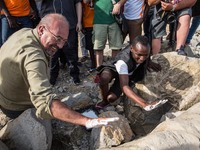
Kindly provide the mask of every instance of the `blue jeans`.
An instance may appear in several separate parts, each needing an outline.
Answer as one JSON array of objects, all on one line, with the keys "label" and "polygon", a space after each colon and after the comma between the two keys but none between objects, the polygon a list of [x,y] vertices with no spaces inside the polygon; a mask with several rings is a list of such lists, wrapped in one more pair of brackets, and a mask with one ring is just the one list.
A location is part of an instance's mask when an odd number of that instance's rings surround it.
[{"label": "blue jeans", "polygon": [[9,36],[13,34],[15,32],[22,28],[26,27],[27,28],[31,28],[33,27],[32,22],[29,16],[21,17],[14,17],[16,20],[20,25],[20,27],[18,28],[10,28],[8,21],[5,15],[1,15],[1,23],[0,21],[1,25],[0,27],[1,29],[1,36],[0,41],[1,39],[0,44],[1,44],[0,46],[7,40]]},{"label": "blue jeans", "polygon": [[189,32],[188,37],[187,35],[186,43],[190,43],[190,42],[198,27],[200,23],[200,16],[196,16],[198,17],[193,17],[191,26]]}]

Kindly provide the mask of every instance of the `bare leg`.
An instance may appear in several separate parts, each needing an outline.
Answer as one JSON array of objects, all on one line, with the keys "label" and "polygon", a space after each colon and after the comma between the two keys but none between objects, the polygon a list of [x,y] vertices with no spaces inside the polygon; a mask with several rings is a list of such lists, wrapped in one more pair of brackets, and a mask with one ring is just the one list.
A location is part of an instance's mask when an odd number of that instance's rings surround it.
[{"label": "bare leg", "polygon": [[119,52],[119,50],[112,50],[112,57],[115,57]]},{"label": "bare leg", "polygon": [[95,56],[94,51],[92,48],[91,50],[89,50],[91,62],[91,69],[96,68],[96,60]]},{"label": "bare leg", "polygon": [[181,46],[184,46],[186,41],[189,30],[190,25],[190,21],[191,17],[188,15],[184,15],[180,17],[178,21],[177,36],[177,42],[176,49],[180,49]]},{"label": "bare leg", "polygon": [[101,73],[100,78],[100,84],[99,85],[103,101],[107,102],[107,98],[109,91],[109,83],[112,79],[112,74],[110,70],[108,69],[106,69]]},{"label": "bare leg", "polygon": [[103,50],[96,50],[96,64],[98,68],[103,62]]},{"label": "bare leg", "polygon": [[160,52],[161,46],[161,38],[156,38],[158,39],[152,39],[152,55],[158,54]]}]

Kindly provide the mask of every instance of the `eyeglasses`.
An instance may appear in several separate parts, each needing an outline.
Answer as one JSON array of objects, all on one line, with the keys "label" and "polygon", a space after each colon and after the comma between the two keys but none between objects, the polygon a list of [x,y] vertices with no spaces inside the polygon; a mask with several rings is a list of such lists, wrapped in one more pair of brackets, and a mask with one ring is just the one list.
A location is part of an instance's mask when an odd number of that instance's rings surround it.
[{"label": "eyeglasses", "polygon": [[44,28],[47,29],[48,32],[52,34],[56,41],[56,43],[64,43],[65,46],[67,43],[67,39],[65,39],[60,36],[58,36],[53,33],[46,27]]}]

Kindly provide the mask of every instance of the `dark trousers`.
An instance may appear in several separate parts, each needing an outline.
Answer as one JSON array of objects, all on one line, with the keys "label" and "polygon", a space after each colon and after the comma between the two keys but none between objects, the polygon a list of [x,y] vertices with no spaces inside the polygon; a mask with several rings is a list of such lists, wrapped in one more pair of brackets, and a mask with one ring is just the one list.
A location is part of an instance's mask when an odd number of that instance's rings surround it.
[{"label": "dark trousers", "polygon": [[51,60],[50,78],[50,81],[55,80],[57,79],[59,72],[59,62],[63,63],[61,64],[66,64],[66,62],[69,68],[70,74],[71,77],[72,75],[73,79],[79,78],[78,58],[78,34],[75,29],[70,29],[69,32],[68,40],[68,44],[67,44],[61,49],[56,52],[53,56]]}]

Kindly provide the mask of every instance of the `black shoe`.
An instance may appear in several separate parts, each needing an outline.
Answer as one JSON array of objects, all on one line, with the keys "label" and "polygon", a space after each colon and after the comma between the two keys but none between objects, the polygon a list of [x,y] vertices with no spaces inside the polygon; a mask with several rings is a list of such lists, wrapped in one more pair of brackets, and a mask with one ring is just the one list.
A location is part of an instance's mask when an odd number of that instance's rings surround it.
[{"label": "black shoe", "polygon": [[73,81],[75,85],[79,85],[80,84],[80,80],[77,76],[76,78],[73,78]]},{"label": "black shoe", "polygon": [[54,86],[56,83],[56,79],[52,78],[50,78],[50,84]]},{"label": "black shoe", "polygon": [[66,68],[66,64],[60,64],[60,69],[65,69]]},{"label": "black shoe", "polygon": [[180,49],[178,49],[176,50],[178,55],[181,55],[186,56],[187,54],[185,51],[183,46],[181,46]]}]

